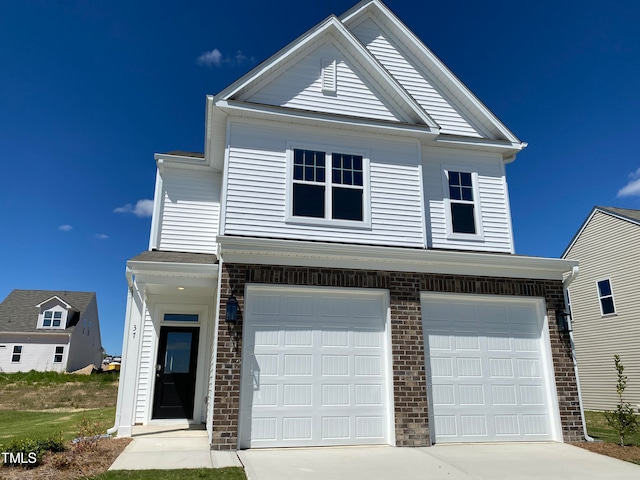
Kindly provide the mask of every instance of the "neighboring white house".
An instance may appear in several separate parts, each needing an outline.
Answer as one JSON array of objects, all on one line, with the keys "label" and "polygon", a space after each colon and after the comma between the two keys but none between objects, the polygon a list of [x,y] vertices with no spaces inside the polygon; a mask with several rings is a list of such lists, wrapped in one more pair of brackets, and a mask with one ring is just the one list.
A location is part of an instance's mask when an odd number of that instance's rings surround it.
[{"label": "neighboring white house", "polygon": [[583,426],[568,333],[557,329],[556,312],[564,310],[563,276],[577,273],[577,261],[515,256],[505,168],[525,146],[380,0],[366,0],[339,17],[330,16],[218,94],[207,98],[204,155],[178,151],[154,156],[158,167],[149,249],[126,263],[129,291],[116,422],[121,436],[131,435],[133,426],[180,420],[206,424],[212,449],[377,444],[420,446],[448,442],[565,441],[583,438]]},{"label": "neighboring white house", "polygon": [[102,356],[102,348],[96,296],[95,292],[80,292],[37,290],[16,290],[11,292],[0,305],[0,372],[26,372],[30,370],[68,372],[77,370],[91,364],[100,367]]},{"label": "neighboring white house", "polygon": [[617,374],[614,364],[614,355],[620,355],[628,381],[624,399],[635,407],[640,404],[640,210],[595,206],[563,254],[563,258],[571,258],[580,261],[580,276],[570,285],[569,293],[575,349],[579,368],[579,377],[585,408],[591,410],[614,410],[619,400],[616,392]]}]

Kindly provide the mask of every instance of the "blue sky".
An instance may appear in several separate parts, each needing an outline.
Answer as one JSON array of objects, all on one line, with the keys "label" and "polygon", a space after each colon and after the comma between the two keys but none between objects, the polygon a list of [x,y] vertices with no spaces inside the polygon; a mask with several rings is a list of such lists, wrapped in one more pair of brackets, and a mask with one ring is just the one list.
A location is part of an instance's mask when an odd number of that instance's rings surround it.
[{"label": "blue sky", "polygon": [[[354,0],[212,2],[142,1],[20,1],[0,1],[0,222],[0,298],[4,298],[13,288],[97,291],[103,344],[110,353],[120,353],[127,291],[124,273],[126,260],[147,249],[155,173],[153,154],[177,149],[203,152],[205,94],[214,94],[332,13],[341,14],[354,4]],[[637,144],[640,139],[640,3],[633,0],[605,1],[477,1],[417,2],[413,0],[387,0],[387,4],[515,134],[530,145],[507,169],[517,254],[558,257],[595,204],[640,209],[640,157]]]}]

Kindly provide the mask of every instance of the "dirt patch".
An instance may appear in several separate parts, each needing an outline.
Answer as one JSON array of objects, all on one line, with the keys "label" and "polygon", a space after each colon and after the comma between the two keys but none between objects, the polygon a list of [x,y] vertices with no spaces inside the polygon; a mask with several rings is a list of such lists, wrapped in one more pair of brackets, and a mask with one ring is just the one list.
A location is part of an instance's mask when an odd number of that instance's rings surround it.
[{"label": "dirt patch", "polygon": [[615,458],[633,463],[640,464],[640,446],[628,446],[622,447],[616,444],[603,442],[576,442],[572,444],[590,451]]},{"label": "dirt patch", "polygon": [[132,438],[119,438],[115,439],[102,439],[91,445],[73,445],[69,442],[67,451],[55,454],[45,454],[42,464],[35,468],[26,469],[19,467],[0,467],[0,477],[5,480],[74,480],[99,474],[105,472],[127,445],[131,442]]}]

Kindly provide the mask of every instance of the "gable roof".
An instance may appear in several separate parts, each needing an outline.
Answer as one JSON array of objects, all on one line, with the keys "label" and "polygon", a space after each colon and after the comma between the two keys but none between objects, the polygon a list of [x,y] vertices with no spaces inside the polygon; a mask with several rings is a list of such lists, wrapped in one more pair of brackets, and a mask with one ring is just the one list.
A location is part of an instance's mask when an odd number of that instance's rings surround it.
[{"label": "gable roof", "polygon": [[82,315],[90,303],[96,296],[95,292],[56,291],[46,290],[21,290],[15,289],[0,304],[0,332],[33,332],[50,333],[71,332],[76,325],[70,325],[64,330],[43,331],[37,329],[39,310],[38,306],[54,297],[58,298]]},{"label": "gable roof", "polygon": [[345,51],[363,67],[365,73],[376,80],[377,85],[381,87],[380,94],[404,116],[404,122],[424,125],[435,132],[439,131],[439,126],[417,102],[357,39],[342,23],[335,15],[331,15],[315,27],[305,33],[263,62],[219,93],[214,98],[215,102],[234,100],[243,100],[258,85],[273,78],[280,73],[281,69],[286,66],[307,49],[320,44],[332,35],[334,41],[344,45]]},{"label": "gable roof", "polygon": [[[381,99],[396,109],[395,116],[400,121],[376,120],[388,128],[419,129],[444,145],[471,144],[482,148],[502,150],[505,162],[511,162],[517,153],[527,146],[496,117],[445,65],[430,49],[379,0],[363,0],[339,17],[332,15],[266,60],[216,95],[211,100],[215,106],[227,110],[232,110],[243,116],[255,116],[262,119],[269,114],[279,115],[285,121],[293,115],[311,122],[318,121],[317,115],[323,113],[307,107],[313,103],[300,107],[293,105],[272,105],[261,98],[252,103],[250,96],[277,79],[311,48],[317,46],[330,37],[341,44],[363,69],[360,73],[373,80],[376,87],[373,92],[382,94]],[[398,44],[398,49],[407,62],[424,80],[425,92],[400,75],[396,78],[388,61],[358,39],[354,33],[360,23],[367,19],[373,19],[383,32],[389,32]],[[438,107],[429,108],[429,102],[420,103],[416,98],[429,97],[433,92],[456,116],[459,128],[443,128],[429,113],[430,108],[442,122],[452,122],[448,115],[438,111]],[[333,122],[350,117],[341,112],[324,113]],[[353,117],[360,126],[357,120],[371,121],[376,119]]]},{"label": "gable roof", "polygon": [[591,212],[573,237],[561,256],[561,258],[564,258],[580,236],[595,214],[600,212],[614,217],[640,226],[640,210],[612,207],[594,206]]},{"label": "gable roof", "polygon": [[445,91],[452,98],[477,121],[493,136],[497,139],[506,140],[515,144],[520,144],[522,148],[526,147],[526,143],[524,143],[495,116],[471,91],[381,0],[363,0],[342,15],[340,19],[348,28],[364,17],[371,16],[375,18],[405,44],[418,61],[431,75],[439,88]]}]

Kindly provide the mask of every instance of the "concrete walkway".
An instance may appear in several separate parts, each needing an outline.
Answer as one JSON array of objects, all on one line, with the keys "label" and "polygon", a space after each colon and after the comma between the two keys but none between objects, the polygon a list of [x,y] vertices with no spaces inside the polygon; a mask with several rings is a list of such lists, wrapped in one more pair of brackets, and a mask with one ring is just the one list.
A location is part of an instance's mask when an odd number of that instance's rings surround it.
[{"label": "concrete walkway", "polygon": [[356,479],[379,480],[399,479],[406,480],[540,480],[560,479],[565,480],[640,480],[640,466],[592,453],[583,449],[566,444],[548,443],[527,444],[485,444],[437,446],[426,448],[364,447],[254,450],[239,451],[238,455],[244,465],[249,480],[351,480]]},{"label": "concrete walkway", "polygon": [[135,470],[158,469],[164,470],[188,468],[219,468],[231,466],[243,467],[234,451],[211,451],[206,432],[201,425],[193,426],[185,424],[134,427],[133,434],[133,440],[118,457],[108,470]]},{"label": "concrete walkway", "polygon": [[556,480],[640,480],[640,466],[593,453],[567,444],[551,443],[526,443],[439,445],[428,448],[362,447],[257,449],[240,451],[211,451],[206,432],[202,426],[176,425],[134,427],[133,439],[109,469],[122,470],[238,467],[244,467],[249,480],[349,480],[357,479],[378,480],[400,479],[405,480]]}]

